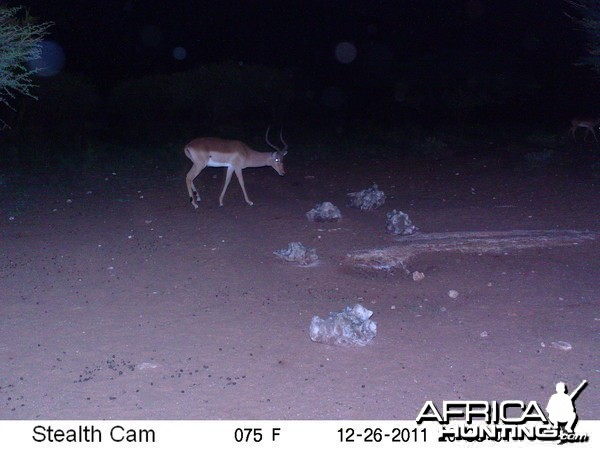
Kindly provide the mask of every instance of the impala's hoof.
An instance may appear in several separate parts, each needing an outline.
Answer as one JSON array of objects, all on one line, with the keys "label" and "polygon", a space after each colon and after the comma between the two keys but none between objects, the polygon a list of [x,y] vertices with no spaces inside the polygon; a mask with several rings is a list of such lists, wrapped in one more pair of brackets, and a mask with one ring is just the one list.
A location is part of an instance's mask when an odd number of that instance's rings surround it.
[{"label": "impala's hoof", "polygon": [[253,202],[249,201],[246,203],[250,206],[253,206]]}]

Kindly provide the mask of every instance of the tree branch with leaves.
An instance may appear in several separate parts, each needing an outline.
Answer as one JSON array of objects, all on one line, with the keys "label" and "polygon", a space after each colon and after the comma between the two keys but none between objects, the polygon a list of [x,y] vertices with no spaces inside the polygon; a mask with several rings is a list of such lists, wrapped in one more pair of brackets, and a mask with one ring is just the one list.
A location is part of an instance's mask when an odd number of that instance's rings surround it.
[{"label": "tree branch with leaves", "polygon": [[578,13],[577,17],[567,14],[580,28],[586,35],[587,39],[587,43],[586,47],[587,55],[580,58],[577,64],[588,65],[600,75],[600,0],[566,0],[567,3],[572,6],[574,10]]},{"label": "tree branch with leaves", "polygon": [[[34,86],[32,76],[38,70],[29,68],[27,63],[41,58],[41,43],[52,22],[39,23],[26,12],[22,13],[23,7],[10,7],[0,6],[0,102],[12,109],[11,102],[18,95],[24,95],[36,98],[31,90]],[[0,124],[3,128],[8,125],[0,118]]]}]

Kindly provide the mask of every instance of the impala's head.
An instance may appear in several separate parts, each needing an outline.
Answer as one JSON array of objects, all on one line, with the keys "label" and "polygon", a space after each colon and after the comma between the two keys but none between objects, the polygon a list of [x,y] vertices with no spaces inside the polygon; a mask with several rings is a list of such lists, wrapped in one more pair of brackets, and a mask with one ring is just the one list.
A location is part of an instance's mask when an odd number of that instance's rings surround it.
[{"label": "impala's head", "polygon": [[276,170],[279,175],[283,176],[285,173],[283,162],[283,157],[287,154],[287,150],[288,146],[283,139],[281,129],[279,137],[283,145],[282,149],[271,143],[268,138],[270,127],[268,127],[265,138],[268,145],[276,151],[271,154],[271,166]]},{"label": "impala's head", "polygon": [[277,151],[272,153],[271,158],[271,166],[276,170],[279,175],[284,176],[285,172],[283,161],[283,157],[287,154],[287,150],[285,151]]}]

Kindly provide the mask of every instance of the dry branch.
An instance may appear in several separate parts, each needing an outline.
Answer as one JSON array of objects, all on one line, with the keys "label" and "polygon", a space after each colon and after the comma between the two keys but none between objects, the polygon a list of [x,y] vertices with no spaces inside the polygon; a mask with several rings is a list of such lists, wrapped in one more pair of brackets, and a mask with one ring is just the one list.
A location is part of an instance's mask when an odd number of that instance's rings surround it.
[{"label": "dry branch", "polygon": [[598,233],[587,231],[565,230],[513,230],[509,231],[473,232],[425,233],[399,238],[399,244],[392,247],[351,252],[346,256],[346,264],[359,268],[390,271],[399,268],[409,273],[408,265],[411,259],[420,254],[430,252],[453,252],[481,254],[485,253],[500,254],[512,250],[535,248],[546,248],[577,245],[597,239]]}]

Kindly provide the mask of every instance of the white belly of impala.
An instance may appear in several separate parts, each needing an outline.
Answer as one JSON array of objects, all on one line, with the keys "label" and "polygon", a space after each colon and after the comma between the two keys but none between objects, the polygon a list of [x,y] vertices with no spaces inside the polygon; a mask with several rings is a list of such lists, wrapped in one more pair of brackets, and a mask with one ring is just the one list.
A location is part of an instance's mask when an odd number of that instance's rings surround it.
[{"label": "white belly of impala", "polygon": [[211,160],[210,159],[207,165],[209,167],[231,167],[231,163],[222,163]]}]

